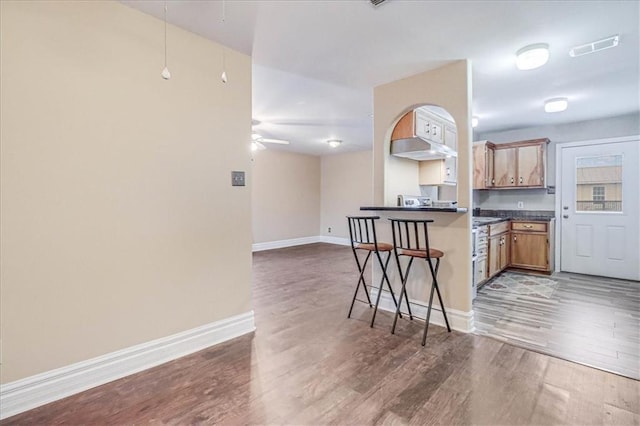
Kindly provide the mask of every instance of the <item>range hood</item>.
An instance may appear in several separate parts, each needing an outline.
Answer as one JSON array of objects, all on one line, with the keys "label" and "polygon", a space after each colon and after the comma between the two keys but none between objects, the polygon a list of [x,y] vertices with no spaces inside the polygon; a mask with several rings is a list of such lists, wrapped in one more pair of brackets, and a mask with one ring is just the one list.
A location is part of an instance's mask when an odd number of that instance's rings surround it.
[{"label": "range hood", "polygon": [[453,157],[457,157],[457,152],[443,144],[439,143],[434,143],[416,136],[411,138],[399,139],[392,141],[391,146],[391,154],[395,156],[411,159],[419,161],[426,160],[439,159]]},{"label": "range hood", "polygon": [[[391,155],[419,161],[457,157],[457,151],[450,146],[455,147],[456,130],[455,123],[439,115],[421,109],[417,109],[408,113],[399,120],[394,129],[391,138]],[[453,143],[448,143],[450,138]]]}]

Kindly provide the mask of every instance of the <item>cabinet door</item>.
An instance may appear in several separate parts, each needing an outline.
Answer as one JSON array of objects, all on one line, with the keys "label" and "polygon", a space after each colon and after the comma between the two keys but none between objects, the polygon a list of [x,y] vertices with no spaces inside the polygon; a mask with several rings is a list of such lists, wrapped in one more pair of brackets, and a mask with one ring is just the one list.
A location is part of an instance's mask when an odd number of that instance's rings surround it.
[{"label": "cabinet door", "polygon": [[457,182],[457,169],[456,171],[457,157],[449,157],[444,160],[444,169],[443,174],[444,172],[443,180],[445,183],[449,183],[454,184]]},{"label": "cabinet door", "polygon": [[518,176],[517,183],[518,186],[544,186],[544,164],[543,159],[544,149],[544,145],[540,144],[538,145],[519,147],[517,151]]},{"label": "cabinet door", "polygon": [[486,151],[487,149],[485,145],[473,145],[473,189],[486,189],[487,185],[486,178]]},{"label": "cabinet door", "polygon": [[488,246],[489,244],[488,265],[488,278],[490,278],[497,274],[500,270],[500,252],[502,235],[489,238]]},{"label": "cabinet door", "polygon": [[510,241],[509,234],[504,234],[501,239],[500,252],[500,270],[503,270],[510,265]]},{"label": "cabinet door", "polygon": [[484,282],[487,278],[487,259],[488,258],[484,257],[483,258],[479,258],[476,262],[476,267],[474,280],[475,284],[478,284]]},{"label": "cabinet door", "polygon": [[452,127],[446,123],[445,128],[444,141],[445,145],[455,151],[457,151],[457,132],[455,128],[456,127]]},{"label": "cabinet door", "polygon": [[517,232],[513,232],[511,239],[511,265],[515,267],[543,270],[548,270],[548,254],[547,233]]},{"label": "cabinet door", "polygon": [[515,187],[516,185],[515,181],[516,171],[516,154],[517,148],[506,148],[502,149],[494,149],[494,169],[495,187]]},{"label": "cabinet door", "polygon": [[493,187],[495,185],[494,164],[494,149],[490,147],[487,147],[485,153],[485,160],[486,168],[485,172],[486,178],[486,187],[489,188]]}]

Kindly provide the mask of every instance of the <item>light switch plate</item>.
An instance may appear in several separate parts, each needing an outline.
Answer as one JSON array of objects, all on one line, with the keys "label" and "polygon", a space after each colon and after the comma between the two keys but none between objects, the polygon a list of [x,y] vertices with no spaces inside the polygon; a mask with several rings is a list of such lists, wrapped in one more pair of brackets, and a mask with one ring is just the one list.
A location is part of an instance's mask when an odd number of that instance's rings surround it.
[{"label": "light switch plate", "polygon": [[231,172],[232,182],[232,186],[245,186],[245,172],[243,171],[233,171]]}]

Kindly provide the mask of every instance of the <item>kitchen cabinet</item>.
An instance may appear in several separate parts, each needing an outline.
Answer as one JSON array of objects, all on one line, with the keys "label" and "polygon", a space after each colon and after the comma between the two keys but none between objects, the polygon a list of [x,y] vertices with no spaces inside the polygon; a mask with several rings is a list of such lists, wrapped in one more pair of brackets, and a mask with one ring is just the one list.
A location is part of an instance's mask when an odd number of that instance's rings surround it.
[{"label": "kitchen cabinet", "polygon": [[489,225],[488,252],[488,278],[491,278],[509,266],[510,260],[509,220],[491,225]]},{"label": "kitchen cabinet", "polygon": [[517,153],[516,148],[501,147],[498,145],[494,151],[494,187],[497,188],[514,187],[516,179],[516,163]]},{"label": "kitchen cabinet", "polygon": [[[455,185],[457,182],[457,158],[454,156],[447,156],[445,159],[421,161],[419,165],[419,185]],[[446,122],[444,125],[444,134],[443,141],[445,145],[455,151],[457,150],[457,132],[455,126]],[[418,116],[416,113],[416,120]]]},{"label": "kitchen cabinet", "polygon": [[473,143],[473,189],[488,189],[494,187],[494,144],[488,141],[482,141]]},{"label": "kitchen cabinet", "polygon": [[[488,149],[483,153],[477,150],[474,144],[474,189],[488,189],[489,173],[487,164],[491,161],[487,158],[492,154],[493,166],[492,188],[500,189],[509,188],[546,188],[546,146],[550,141],[547,138],[492,145],[492,150]],[[483,174],[485,182],[484,187],[482,184]]]},{"label": "kitchen cabinet", "polygon": [[511,221],[511,266],[513,267],[540,271],[549,273],[553,271],[553,256],[552,233],[554,222],[538,222],[516,221]]},{"label": "kitchen cabinet", "polygon": [[456,184],[457,178],[455,157],[442,160],[432,160],[419,162],[419,185],[452,185]]}]

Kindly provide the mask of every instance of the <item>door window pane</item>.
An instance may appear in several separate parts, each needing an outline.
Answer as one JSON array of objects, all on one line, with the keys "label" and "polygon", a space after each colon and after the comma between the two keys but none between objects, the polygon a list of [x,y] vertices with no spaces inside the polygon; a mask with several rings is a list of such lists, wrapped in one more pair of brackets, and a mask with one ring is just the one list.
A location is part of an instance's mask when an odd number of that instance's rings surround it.
[{"label": "door window pane", "polygon": [[576,211],[581,212],[593,212],[597,211],[610,212],[622,212],[622,164],[623,156],[621,155],[607,155],[591,157],[581,157],[576,159]]}]

